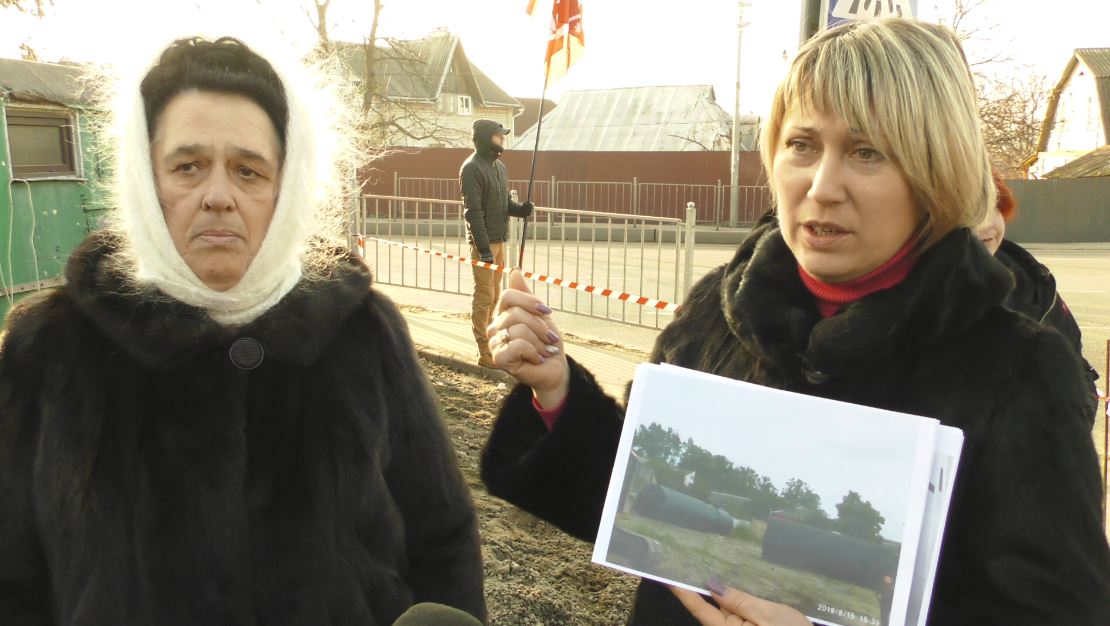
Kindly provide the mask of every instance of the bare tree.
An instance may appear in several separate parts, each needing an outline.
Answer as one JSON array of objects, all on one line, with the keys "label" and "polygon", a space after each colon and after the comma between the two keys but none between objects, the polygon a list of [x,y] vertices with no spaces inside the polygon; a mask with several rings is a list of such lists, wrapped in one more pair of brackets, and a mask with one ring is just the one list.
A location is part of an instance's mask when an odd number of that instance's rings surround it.
[{"label": "bare tree", "polygon": [[[53,0],[0,0],[0,9],[13,9],[19,12],[33,16],[41,20],[46,14],[46,6],[53,6]],[[19,46],[22,60],[36,62],[40,60],[38,55],[30,43],[30,38],[26,38]]]},{"label": "bare tree", "polygon": [[[731,123],[718,128],[711,134],[705,132],[704,123],[689,128],[686,135],[671,134],[667,136],[687,143],[702,151],[726,151],[730,149],[733,129]],[[745,126],[742,122],[741,127],[742,134]],[[751,149],[742,146],[742,150]]]},{"label": "bare tree", "polygon": [[[375,145],[387,146],[409,143],[455,144],[461,139],[460,133],[445,126],[440,117],[438,103],[388,96],[391,75],[381,75],[380,68],[387,63],[393,70],[417,76],[426,76],[428,68],[426,45],[419,41],[409,41],[379,36],[380,19],[384,5],[382,0],[373,0],[369,34],[357,48],[362,59],[354,58],[356,64],[361,61],[361,91],[364,128],[359,130]],[[323,53],[339,54],[350,60],[349,53],[357,47],[332,41],[328,38],[327,15],[331,0],[312,0],[315,17],[306,9],[306,14],[317,33],[319,48]],[[348,65],[353,71],[354,67],[349,61]]]},{"label": "bare tree", "polygon": [[45,7],[53,5],[53,0],[0,0],[0,9],[13,8],[21,12],[26,13],[42,19],[45,14]]},{"label": "bare tree", "polygon": [[[685,136],[673,134],[669,134],[668,137],[674,138],[688,143],[696,147],[701,151],[720,151],[723,149],[714,145],[708,145],[691,136]],[[724,135],[719,135],[716,140]],[[727,134],[731,137],[731,131]]]},{"label": "bare tree", "polygon": [[1033,74],[1025,77],[979,83],[980,114],[985,142],[994,166],[1007,178],[1020,178],[1024,175],[1022,165],[1027,158],[1036,152],[1046,104],[1049,96],[1049,86],[1047,78],[1042,75]]},{"label": "bare tree", "polygon": [[994,37],[1002,21],[989,13],[989,0],[955,0],[950,18],[941,21],[952,28],[963,43],[976,83],[980,104],[980,116],[984,138],[994,166],[1007,177],[1022,177],[1022,163],[1036,151],[1037,142],[1043,121],[1043,109],[1047,101],[1048,78],[1027,66],[1018,65],[1009,51],[1014,41],[999,41]]},{"label": "bare tree", "polygon": [[303,7],[308,18],[317,32],[318,44],[322,50],[326,52],[331,50],[331,44],[328,33],[327,13],[331,0],[312,0],[316,15],[315,19],[309,11],[307,7]]},{"label": "bare tree", "polygon": [[363,51],[365,59],[364,74],[365,80],[363,95],[363,112],[369,112],[374,109],[374,102],[382,99],[382,90],[378,85],[376,69],[378,54],[378,30],[380,22],[380,17],[383,7],[381,0],[373,0],[373,13],[369,35],[363,42]]},{"label": "bare tree", "polygon": [[25,61],[37,62],[41,61],[37,53],[26,41],[20,44],[19,48],[21,52],[21,59]]},{"label": "bare tree", "polygon": [[1013,62],[1013,58],[1004,47],[997,46],[992,33],[1003,23],[1001,19],[987,17],[981,9],[985,7],[989,8],[989,0],[955,0],[952,9],[952,16],[946,20],[942,18],[941,23],[949,26],[965,44],[965,50],[971,48],[968,58],[969,65],[975,73],[987,69],[993,64],[1008,64]]}]

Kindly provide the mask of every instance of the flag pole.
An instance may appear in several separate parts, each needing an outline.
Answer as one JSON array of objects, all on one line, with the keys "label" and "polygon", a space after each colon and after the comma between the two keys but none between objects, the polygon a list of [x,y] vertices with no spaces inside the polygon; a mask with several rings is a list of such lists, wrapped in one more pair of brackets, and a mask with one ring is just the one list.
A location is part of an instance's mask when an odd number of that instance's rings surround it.
[{"label": "flag pole", "polygon": [[[540,100],[536,130],[536,136],[533,151],[529,178],[528,183],[526,202],[531,202],[533,197],[533,187],[540,135],[541,130],[549,71],[545,67],[545,78]],[[528,223],[528,216],[525,216],[523,226],[521,242],[518,261],[518,268],[523,268],[523,264],[525,252],[525,247],[527,239]]]}]

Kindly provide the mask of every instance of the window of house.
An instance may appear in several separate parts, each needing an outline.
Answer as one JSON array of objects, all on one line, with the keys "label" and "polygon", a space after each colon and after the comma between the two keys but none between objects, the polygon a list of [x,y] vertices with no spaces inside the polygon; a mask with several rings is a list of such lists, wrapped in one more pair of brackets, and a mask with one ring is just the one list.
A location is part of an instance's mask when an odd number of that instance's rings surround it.
[{"label": "window of house", "polygon": [[19,178],[77,176],[77,163],[73,121],[68,113],[61,111],[37,111],[9,109],[7,113],[7,133],[14,175]]},{"label": "window of house", "polygon": [[460,95],[457,98],[457,112],[461,115],[468,115],[472,114],[472,104],[470,96]]}]

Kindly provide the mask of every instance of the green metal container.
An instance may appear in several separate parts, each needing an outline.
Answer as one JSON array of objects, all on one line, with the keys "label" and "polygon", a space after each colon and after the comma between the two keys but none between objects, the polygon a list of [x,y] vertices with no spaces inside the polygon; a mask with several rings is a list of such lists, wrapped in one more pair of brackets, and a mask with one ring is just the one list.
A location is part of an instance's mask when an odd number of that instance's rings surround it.
[{"label": "green metal container", "polygon": [[892,578],[896,575],[899,553],[898,547],[890,544],[876,543],[772,516],[768,522],[762,545],[762,557],[764,561],[848,581],[872,589],[880,590],[884,577],[888,576]]},{"label": "green metal container", "polygon": [[76,67],[0,59],[0,179],[6,186],[0,193],[0,318],[4,317],[18,301],[38,291],[63,284],[65,265],[73,249],[93,230],[98,228],[104,207],[97,189],[102,175],[95,156],[94,136],[90,131],[92,115],[79,87],[82,69]]},{"label": "green metal container", "polygon": [[656,484],[645,486],[638,494],[633,505],[634,511],[639,515],[695,531],[725,535],[731,534],[737,522],[726,512],[715,506],[703,501]]}]

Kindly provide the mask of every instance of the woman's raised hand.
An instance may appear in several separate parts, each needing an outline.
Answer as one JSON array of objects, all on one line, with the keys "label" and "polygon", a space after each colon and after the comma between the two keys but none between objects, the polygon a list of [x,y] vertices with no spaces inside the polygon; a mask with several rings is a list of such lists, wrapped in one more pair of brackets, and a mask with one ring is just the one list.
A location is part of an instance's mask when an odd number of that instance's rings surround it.
[{"label": "woman's raised hand", "polygon": [[673,587],[671,589],[674,594],[691,614],[703,626],[814,626],[801,612],[789,606],[765,600],[735,589],[723,586],[714,580],[708,584],[714,600],[721,608],[715,607],[694,592]]},{"label": "woman's raised hand", "polygon": [[522,383],[531,387],[540,405],[546,409],[556,408],[566,398],[569,382],[569,368],[563,348],[563,342],[551,317],[552,310],[530,291],[526,281],[519,270],[513,270],[510,275],[508,288],[503,291],[497,306],[497,315],[486,331],[495,364]]}]

